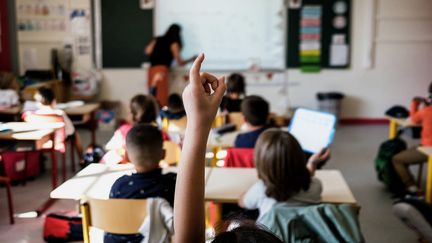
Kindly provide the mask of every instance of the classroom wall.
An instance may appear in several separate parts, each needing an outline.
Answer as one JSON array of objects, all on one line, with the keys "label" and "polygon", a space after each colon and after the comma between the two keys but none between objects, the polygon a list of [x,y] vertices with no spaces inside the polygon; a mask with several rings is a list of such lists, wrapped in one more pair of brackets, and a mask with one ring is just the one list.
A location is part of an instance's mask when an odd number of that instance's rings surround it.
[{"label": "classroom wall", "polygon": [[[72,44],[74,48],[74,62],[75,68],[92,67],[92,53],[77,55],[78,52],[76,40],[77,34],[73,33],[71,28],[70,17],[72,10],[77,9],[82,9],[86,11],[86,13],[91,13],[91,4],[90,0],[68,0],[66,1],[53,0],[45,2],[48,4],[60,4],[65,6],[66,13],[63,19],[65,19],[65,31],[17,31],[17,37],[19,74],[23,74],[26,70],[26,59],[33,59],[30,57],[34,57],[35,63],[30,62],[33,69],[51,69],[51,49],[57,49],[61,50],[65,44]],[[32,14],[22,13],[18,10],[21,3],[27,1],[14,1],[13,4],[15,21],[20,18],[27,19],[29,16],[34,18]],[[54,20],[62,19],[62,17],[53,15],[46,18]],[[36,16],[36,19],[44,20],[44,17]],[[91,40],[88,42],[92,43],[90,31],[89,31],[88,36]],[[88,28],[90,28],[90,20],[88,23]],[[92,48],[90,45],[90,51]]]},{"label": "classroom wall", "polygon": [[[323,91],[339,91],[346,94],[342,110],[342,118],[365,118],[369,119],[382,118],[385,110],[395,104],[408,105],[411,98],[416,95],[426,95],[427,86],[432,80],[432,1],[426,0],[353,0],[352,48],[351,46],[352,64],[351,69],[343,70],[323,70],[319,73],[313,74],[306,74],[294,69],[287,70],[288,87],[285,91],[281,82],[268,81],[265,73],[260,74],[252,73],[247,74],[249,94],[260,94],[268,99],[272,106],[272,110],[284,113],[286,104],[293,106],[317,107],[316,92]],[[146,83],[146,71],[142,69],[104,69],[103,89],[101,95],[101,99],[117,99],[126,104],[132,95],[139,92],[147,92]],[[370,31],[365,18],[371,10],[369,4],[376,4],[376,12],[374,28],[375,35],[373,61],[373,65],[371,69],[364,68],[364,59],[367,54],[369,41],[365,37]],[[171,89],[176,92],[180,92],[185,83],[184,76],[188,72],[176,70],[172,75],[174,80]]]}]

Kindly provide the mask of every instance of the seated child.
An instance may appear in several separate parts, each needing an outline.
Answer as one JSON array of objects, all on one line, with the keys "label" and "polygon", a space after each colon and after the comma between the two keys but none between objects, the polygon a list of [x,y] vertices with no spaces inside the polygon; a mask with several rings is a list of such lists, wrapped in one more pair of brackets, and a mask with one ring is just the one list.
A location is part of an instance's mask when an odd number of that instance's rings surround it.
[{"label": "seated child", "polygon": [[242,99],[245,94],[245,80],[242,74],[234,73],[228,77],[227,84],[227,93],[223,98],[220,107],[222,111],[227,112],[240,112],[241,108]]},{"label": "seated child", "polygon": [[0,72],[0,108],[8,108],[19,104],[19,96],[18,94],[19,90],[19,85],[14,75],[10,73],[6,72]]},{"label": "seated child", "polygon": [[[158,115],[158,108],[157,104],[155,100],[152,96],[139,94],[133,97],[130,102],[131,122],[121,125],[115,132],[113,136],[106,145],[105,148],[108,151],[102,160],[103,163],[127,163],[128,161],[126,153],[126,136],[130,129],[136,124],[156,124],[156,119]],[[165,141],[167,137],[164,133]]]},{"label": "seated child", "polygon": [[38,93],[35,95],[35,99],[37,102],[38,109],[34,111],[29,111],[24,113],[22,117],[26,121],[32,121],[32,115],[48,115],[62,116],[65,124],[64,128],[65,134],[65,138],[70,138],[74,140],[74,144],[77,152],[79,156],[80,162],[83,158],[83,150],[79,133],[76,132],[73,123],[64,111],[56,108],[56,100],[54,92],[48,88],[43,87],[38,89]]},{"label": "seated child", "polygon": [[181,96],[175,93],[171,94],[168,98],[168,106],[165,108],[161,110],[160,114],[161,118],[166,118],[170,120],[177,120],[183,118],[186,114],[184,109],[183,102]]},{"label": "seated child", "polygon": [[251,96],[247,96],[243,101],[241,105],[241,111],[244,117],[247,129],[247,132],[238,135],[235,140],[234,147],[239,148],[254,148],[257,140],[261,133],[267,129],[268,129],[267,122],[269,114],[269,106],[268,102],[261,97],[253,95]]},{"label": "seated child", "polygon": [[[128,151],[128,155],[131,161],[135,165],[136,172],[131,175],[125,175],[116,180],[111,188],[109,198],[131,198],[135,199],[158,198],[164,198],[169,204],[171,210],[161,211],[160,214],[171,212],[172,218],[172,208],[174,201],[174,193],[176,181],[176,174],[172,173],[162,174],[162,170],[159,166],[159,161],[164,158],[165,154],[163,147],[163,140],[161,131],[156,126],[148,124],[137,124],[129,131],[126,137],[126,146]],[[143,238],[142,234],[132,235],[125,235],[105,234],[105,242],[140,242]],[[161,229],[168,229],[173,228],[171,219],[171,225],[160,225]],[[170,215],[161,215],[162,218],[170,217]],[[153,242],[166,242],[161,239],[157,241]]]},{"label": "seated child", "polygon": [[239,201],[239,206],[248,209],[259,209],[259,219],[278,202],[284,202],[294,206],[298,206],[316,203],[320,203],[322,188],[321,181],[313,176],[317,165],[329,157],[329,150],[324,150],[310,157],[307,163],[302,149],[299,143],[290,133],[276,129],[270,129],[261,134],[256,145],[254,159],[260,180],[247,191]]},{"label": "seated child", "polygon": [[[413,123],[422,125],[421,140],[421,146],[432,146],[432,82],[429,86],[429,98],[416,97],[412,100],[410,108],[410,118]],[[427,162],[427,156],[417,150],[418,145],[396,154],[393,158],[392,162],[396,171],[405,185],[406,189],[409,193],[417,193],[419,190],[409,169],[410,165],[418,164]]]}]

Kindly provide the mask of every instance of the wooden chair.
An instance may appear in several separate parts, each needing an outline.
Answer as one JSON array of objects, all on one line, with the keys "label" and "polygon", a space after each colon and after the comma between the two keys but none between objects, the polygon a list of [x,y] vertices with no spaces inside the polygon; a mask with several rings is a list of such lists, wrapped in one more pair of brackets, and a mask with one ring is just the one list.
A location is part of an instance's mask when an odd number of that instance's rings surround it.
[{"label": "wooden chair", "polygon": [[14,219],[13,206],[11,190],[10,180],[8,177],[4,177],[0,176],[0,183],[5,184],[6,186],[7,198],[8,202],[8,206],[9,214],[10,224],[14,224]]},{"label": "wooden chair", "polygon": [[[66,179],[66,148],[67,140],[65,132],[64,126],[62,129],[58,129],[55,134],[55,150],[62,154],[62,171],[63,181],[67,180]],[[27,122],[43,123],[58,122],[64,122],[64,118],[60,115],[50,114],[44,115],[46,114],[25,113],[23,116],[23,120]],[[74,142],[72,138],[70,141],[70,147],[71,169],[73,171],[75,171]]]},{"label": "wooden chair", "polygon": [[90,227],[95,227],[109,233],[118,234],[134,234],[139,233],[139,229],[147,215],[147,200],[143,199],[101,199],[85,198],[81,200],[81,205],[84,242],[86,243],[90,243]]},{"label": "wooden chair", "polygon": [[228,123],[231,123],[235,125],[236,126],[236,130],[240,130],[241,127],[244,123],[244,118],[241,112],[230,112],[232,113],[228,113],[227,117]]},{"label": "wooden chair", "polygon": [[168,132],[170,126],[174,126],[178,128],[179,129],[185,130],[186,129],[187,121],[187,117],[185,116],[179,119],[172,119],[168,120]]},{"label": "wooden chair", "polygon": [[164,160],[167,164],[172,165],[176,165],[180,160],[181,150],[180,146],[172,141],[164,141],[163,144],[163,146],[166,152]]}]

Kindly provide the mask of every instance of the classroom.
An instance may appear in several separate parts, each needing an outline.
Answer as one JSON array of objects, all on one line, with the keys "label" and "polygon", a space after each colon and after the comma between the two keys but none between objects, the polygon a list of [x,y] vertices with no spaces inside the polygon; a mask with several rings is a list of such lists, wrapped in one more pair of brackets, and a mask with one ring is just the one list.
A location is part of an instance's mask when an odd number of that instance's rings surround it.
[{"label": "classroom", "polygon": [[432,242],[432,1],[427,0],[130,0],[0,0],[0,242],[159,242]]}]

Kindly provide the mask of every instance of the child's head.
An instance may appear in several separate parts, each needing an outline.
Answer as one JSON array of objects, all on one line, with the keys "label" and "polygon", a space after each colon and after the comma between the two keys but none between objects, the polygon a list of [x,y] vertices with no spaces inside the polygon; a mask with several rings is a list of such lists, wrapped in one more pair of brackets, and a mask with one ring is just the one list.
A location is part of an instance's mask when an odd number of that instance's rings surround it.
[{"label": "child's head", "polygon": [[175,93],[172,93],[168,98],[168,107],[169,111],[174,112],[179,112],[184,111],[184,108],[182,99],[180,95]]},{"label": "child's head", "polygon": [[153,168],[158,166],[160,160],[164,158],[165,155],[163,147],[163,140],[161,132],[157,127],[149,124],[137,124],[129,131],[126,137],[126,147],[129,158],[134,165],[143,168]]},{"label": "child's head", "polygon": [[39,88],[38,92],[35,97],[36,101],[37,101],[43,105],[46,106],[54,106],[56,101],[54,92],[50,89],[48,88],[42,87],[40,88]]},{"label": "child's head", "polygon": [[242,225],[232,230],[221,233],[215,237],[212,243],[247,243],[251,242],[274,243],[282,243],[282,241],[277,237],[270,232],[255,225],[251,225],[245,226]]},{"label": "child's head", "polygon": [[252,96],[247,96],[242,102],[241,107],[241,111],[244,117],[246,122],[253,126],[262,126],[266,125],[268,119],[269,113],[269,106],[268,102],[261,97],[254,95],[250,95]]},{"label": "child's head", "polygon": [[0,72],[0,88],[1,90],[6,89],[10,89],[17,90],[19,89],[19,85],[15,77],[12,73],[6,72]]},{"label": "child's head", "polygon": [[139,94],[133,97],[130,102],[130,108],[132,116],[132,119],[133,123],[150,123],[155,122],[158,115],[158,108],[157,104],[155,100],[152,96]]},{"label": "child's head", "polygon": [[309,172],[306,167],[306,161],[304,153],[299,143],[290,133],[276,129],[269,129],[262,133],[257,141],[255,148],[254,160],[257,168],[259,178],[263,181],[266,186],[266,195],[275,199],[278,201],[285,201],[302,190],[308,190],[311,182],[311,177]]},{"label": "child's head", "polygon": [[243,75],[237,73],[233,73],[228,77],[227,84],[227,93],[230,98],[235,99],[239,99],[241,95],[244,95],[245,93],[245,80]]}]

